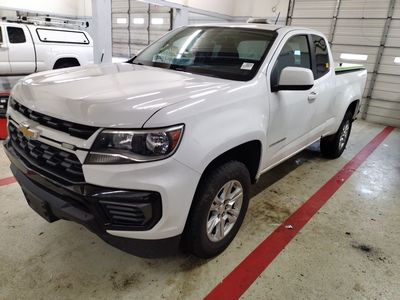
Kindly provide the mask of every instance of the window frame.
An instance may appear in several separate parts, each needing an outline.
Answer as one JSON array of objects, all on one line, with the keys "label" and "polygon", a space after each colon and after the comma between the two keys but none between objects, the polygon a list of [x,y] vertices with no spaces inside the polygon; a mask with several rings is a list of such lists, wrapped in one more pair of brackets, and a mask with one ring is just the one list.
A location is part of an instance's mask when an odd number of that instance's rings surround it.
[{"label": "window frame", "polygon": [[[329,50],[329,44],[326,39],[326,38],[320,35],[316,34],[312,33],[314,34],[308,34],[309,43],[310,49],[311,61],[312,65],[312,69],[314,77],[314,80],[318,80],[326,76],[331,72],[332,66],[331,61],[332,61]],[[327,46],[327,50],[329,62],[329,68],[327,72],[321,76],[317,78],[317,67],[316,52],[314,48],[314,40],[313,36],[315,36],[324,39]]]},{"label": "window frame", "polygon": [[[35,31],[38,38],[41,42],[46,43],[68,44],[86,45],[90,45],[91,43],[88,37],[85,33],[84,31],[65,30],[49,28],[38,27]],[[87,39],[87,43],[81,42],[72,42],[64,41],[50,40],[46,40],[42,39],[40,35],[40,31],[49,31],[66,32],[81,33]]]},{"label": "window frame", "polygon": [[273,73],[281,53],[286,44],[294,37],[303,36],[305,37],[307,42],[309,53],[310,64],[310,68],[307,69],[311,70],[314,75],[314,61],[312,53],[312,49],[311,40],[310,34],[306,33],[302,32],[304,33],[297,33],[290,36],[287,39],[283,44],[277,56],[269,74],[270,77],[269,80],[271,91],[273,91],[275,87],[279,84],[279,79],[278,77],[278,82],[274,85],[272,81],[272,75]]},{"label": "window frame", "polygon": [[[26,36],[24,28],[16,26],[8,25],[7,24],[6,29],[8,38],[8,42],[11,44],[22,44],[27,43],[27,36]],[[8,31],[9,28],[13,28],[20,29],[22,32],[24,36],[24,42],[12,42],[10,38],[10,35]]]}]

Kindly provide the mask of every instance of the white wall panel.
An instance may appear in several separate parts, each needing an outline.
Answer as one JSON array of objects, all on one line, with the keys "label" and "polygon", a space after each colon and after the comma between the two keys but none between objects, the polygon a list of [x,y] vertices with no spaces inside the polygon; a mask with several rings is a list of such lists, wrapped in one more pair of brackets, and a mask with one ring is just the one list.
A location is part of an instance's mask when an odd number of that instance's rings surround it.
[{"label": "white wall panel", "polygon": [[294,18],[291,25],[296,26],[312,28],[312,29],[317,30],[328,36],[330,31],[332,20],[333,19],[296,19]]},{"label": "white wall panel", "polygon": [[[378,51],[378,47],[353,46],[349,45],[332,45],[332,50],[334,59],[336,63],[349,63],[362,64],[366,66],[368,72],[373,72],[374,65]],[[362,61],[362,62],[358,61],[346,60],[341,59],[340,56],[341,53],[364,54],[368,55],[367,61],[366,62]]]},{"label": "white wall panel", "polygon": [[336,0],[326,0],[322,1],[308,0],[296,0],[293,13],[293,18],[332,18],[333,16],[336,5]]},{"label": "white wall panel", "polygon": [[341,18],[386,18],[390,0],[342,0],[338,17]]},{"label": "white wall panel", "polygon": [[383,19],[338,19],[335,33],[333,43],[338,44],[362,45],[379,46],[381,41],[383,26],[384,28],[385,20]]},{"label": "white wall panel", "polygon": [[[387,38],[386,45],[386,46],[391,47],[399,47],[400,49],[400,19],[396,19],[391,21],[390,27]],[[398,1],[399,2],[400,4],[400,1]]]},{"label": "white wall panel", "polygon": [[399,64],[395,64],[394,61],[395,57],[399,57],[400,55],[400,49],[396,48],[389,48],[389,47],[384,49],[381,62],[378,71],[380,73],[398,75],[398,84],[400,84],[400,66]]},{"label": "white wall panel", "polygon": [[393,18],[400,19],[400,2],[397,0],[395,4]]},{"label": "white wall panel", "polygon": [[112,0],[112,19],[113,49],[113,55],[116,56],[128,57],[137,53],[145,47],[152,41],[156,40],[170,30],[171,26],[171,21],[170,8],[165,6],[150,5],[144,2],[131,0]]}]

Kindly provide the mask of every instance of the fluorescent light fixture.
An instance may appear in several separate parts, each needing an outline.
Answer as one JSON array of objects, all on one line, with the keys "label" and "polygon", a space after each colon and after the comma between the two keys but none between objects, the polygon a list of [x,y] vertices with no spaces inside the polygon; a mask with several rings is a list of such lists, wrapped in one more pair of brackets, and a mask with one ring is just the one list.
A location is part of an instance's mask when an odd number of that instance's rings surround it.
[{"label": "fluorescent light fixture", "polygon": [[140,18],[136,17],[137,18],[133,18],[132,22],[134,23],[132,24],[141,25],[145,23],[145,19],[144,18]]},{"label": "fluorescent light fixture", "polygon": [[125,18],[117,18],[117,24],[127,24],[127,19]]},{"label": "fluorescent light fixture", "polygon": [[359,61],[367,61],[368,57],[368,55],[360,54],[342,53],[341,52],[340,59],[348,60]]},{"label": "fluorescent light fixture", "polygon": [[396,64],[400,64],[400,57],[395,57],[394,62]]},{"label": "fluorescent light fixture", "polygon": [[156,25],[160,25],[164,24],[164,19],[162,18],[152,18],[151,20],[151,24]]}]

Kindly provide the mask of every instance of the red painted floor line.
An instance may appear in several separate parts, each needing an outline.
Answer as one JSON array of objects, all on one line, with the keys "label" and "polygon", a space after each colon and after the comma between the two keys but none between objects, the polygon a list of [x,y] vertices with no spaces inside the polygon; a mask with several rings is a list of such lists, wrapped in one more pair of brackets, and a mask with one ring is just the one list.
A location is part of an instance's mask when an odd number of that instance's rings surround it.
[{"label": "red painted floor line", "polygon": [[15,182],[16,182],[16,181],[15,177],[8,177],[6,178],[0,179],[0,186],[3,186],[11,184]]},{"label": "red painted floor line", "polygon": [[[390,133],[394,128],[390,127],[386,127],[372,140],[350,161],[301,206],[283,223],[260,244],[221,282],[204,298],[209,300],[214,299],[238,299],[251,285],[297,234],[318,211],[344,183],[369,156],[383,141]],[[284,227],[289,225],[293,226],[292,230]]]}]

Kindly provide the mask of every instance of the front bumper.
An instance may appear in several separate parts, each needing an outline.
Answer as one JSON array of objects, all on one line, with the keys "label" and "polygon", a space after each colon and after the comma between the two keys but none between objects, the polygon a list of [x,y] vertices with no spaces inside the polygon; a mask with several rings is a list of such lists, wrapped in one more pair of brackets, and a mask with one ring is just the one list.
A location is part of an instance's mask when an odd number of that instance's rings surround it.
[{"label": "front bumper", "polygon": [[[63,219],[81,224],[96,234],[106,242],[122,250],[141,257],[157,257],[170,255],[177,252],[179,246],[180,234],[167,238],[153,239],[142,239],[128,238],[112,235],[107,231],[128,232],[151,231],[160,220],[162,215],[161,195],[157,192],[138,191],[106,188],[86,183],[68,187],[62,186],[25,165],[14,150],[5,143],[5,151],[12,163],[11,169],[22,189],[29,205],[40,215],[48,221],[52,222]],[[140,222],[135,224],[124,219],[124,216],[137,216],[136,211],[129,215],[129,211],[123,211],[117,206],[121,203],[126,206],[139,205],[145,212],[145,216],[141,216]],[[110,218],[110,210],[119,212],[117,222]],[[107,206],[112,206],[108,211]]]}]

